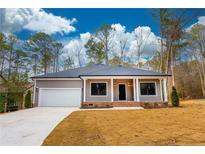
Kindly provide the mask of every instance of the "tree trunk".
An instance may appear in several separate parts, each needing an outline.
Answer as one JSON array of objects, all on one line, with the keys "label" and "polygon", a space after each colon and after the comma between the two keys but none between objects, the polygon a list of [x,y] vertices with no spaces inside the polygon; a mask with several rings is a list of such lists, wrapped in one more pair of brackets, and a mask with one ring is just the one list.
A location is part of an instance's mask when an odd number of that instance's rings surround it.
[{"label": "tree trunk", "polygon": [[11,48],[9,54],[9,58],[8,71],[8,81],[10,79],[11,71],[11,66],[12,60],[13,48],[11,44]]},{"label": "tree trunk", "polygon": [[163,41],[161,37],[161,47],[160,60],[160,72],[163,73],[164,73],[163,68]]},{"label": "tree trunk", "polygon": [[170,54],[171,54],[170,58],[171,56],[171,67],[172,81],[172,86],[175,86],[175,75],[174,71],[175,57],[174,56],[172,46],[170,50],[171,50]]},{"label": "tree trunk", "polygon": [[59,54],[57,54],[56,61],[56,72],[60,71],[59,70]]},{"label": "tree trunk", "polygon": [[105,59],[106,57],[105,61],[106,59],[106,64],[108,64],[108,41],[106,37],[105,46]]},{"label": "tree trunk", "polygon": [[170,71],[170,56],[172,45],[172,43],[169,43],[167,56],[166,63],[166,73],[167,75]]},{"label": "tree trunk", "polygon": [[2,76],[3,72],[3,71],[5,59],[3,56],[1,67],[0,73]]}]

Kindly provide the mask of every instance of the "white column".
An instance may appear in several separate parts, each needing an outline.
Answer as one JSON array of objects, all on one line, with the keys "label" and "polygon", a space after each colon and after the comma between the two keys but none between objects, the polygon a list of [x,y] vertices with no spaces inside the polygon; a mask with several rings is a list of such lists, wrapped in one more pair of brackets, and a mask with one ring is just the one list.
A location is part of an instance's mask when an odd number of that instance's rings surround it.
[{"label": "white column", "polygon": [[33,102],[33,106],[35,102],[35,100],[36,96],[35,98],[36,92],[36,80],[34,80],[33,95],[33,101],[32,99]]},{"label": "white column", "polygon": [[162,79],[158,79],[160,80],[160,91],[161,101],[163,101],[163,96],[162,89],[163,91],[162,84]]},{"label": "white column", "polygon": [[164,78],[164,101],[167,102],[168,101],[167,94],[167,89],[166,84],[167,80],[168,79]]},{"label": "white column", "polygon": [[84,82],[83,87],[84,85],[83,89],[84,93],[83,94],[83,102],[86,102],[86,79],[84,79]]},{"label": "white column", "polygon": [[135,79],[133,77],[133,92],[134,96],[133,94],[134,101],[136,101],[136,88]]},{"label": "white column", "polygon": [[136,92],[137,96],[137,102],[141,101],[140,100],[139,98],[140,94],[139,89],[139,78],[136,78],[136,86],[137,94]]},{"label": "white column", "polygon": [[113,78],[111,78],[111,102],[115,101],[114,100],[113,89]]}]

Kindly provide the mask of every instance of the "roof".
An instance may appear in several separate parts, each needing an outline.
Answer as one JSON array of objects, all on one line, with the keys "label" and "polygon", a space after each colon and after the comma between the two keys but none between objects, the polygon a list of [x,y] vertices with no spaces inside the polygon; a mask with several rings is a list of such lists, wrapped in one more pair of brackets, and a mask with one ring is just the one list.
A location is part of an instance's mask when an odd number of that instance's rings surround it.
[{"label": "roof", "polygon": [[50,73],[43,75],[35,76],[31,78],[77,78],[85,76],[172,76],[168,74],[164,74],[157,72],[140,69],[128,67],[120,65],[116,66],[101,64],[96,64],[89,66],[76,68],[58,72],[54,73]]}]

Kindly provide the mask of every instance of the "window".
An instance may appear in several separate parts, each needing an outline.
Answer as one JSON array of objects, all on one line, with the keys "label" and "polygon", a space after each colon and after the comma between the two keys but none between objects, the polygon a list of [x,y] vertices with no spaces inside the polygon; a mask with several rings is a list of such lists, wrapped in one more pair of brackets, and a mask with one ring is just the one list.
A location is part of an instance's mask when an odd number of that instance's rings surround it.
[{"label": "window", "polygon": [[106,94],[106,83],[91,83],[91,96],[99,96],[97,95],[101,96],[105,96]]},{"label": "window", "polygon": [[156,95],[156,90],[155,83],[140,83],[140,89],[141,95]]}]

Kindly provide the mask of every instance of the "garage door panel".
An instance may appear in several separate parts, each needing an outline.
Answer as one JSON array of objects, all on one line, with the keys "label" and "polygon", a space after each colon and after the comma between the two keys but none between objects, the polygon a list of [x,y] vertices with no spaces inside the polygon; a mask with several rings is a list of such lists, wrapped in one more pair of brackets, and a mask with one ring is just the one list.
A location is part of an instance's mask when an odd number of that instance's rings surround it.
[{"label": "garage door panel", "polygon": [[72,88],[66,89],[62,89],[60,88],[56,89],[52,89],[48,88],[50,89],[40,89],[39,94],[39,106],[57,106],[61,107],[59,106],[77,106],[79,107],[81,103],[81,89],[70,89]]}]

